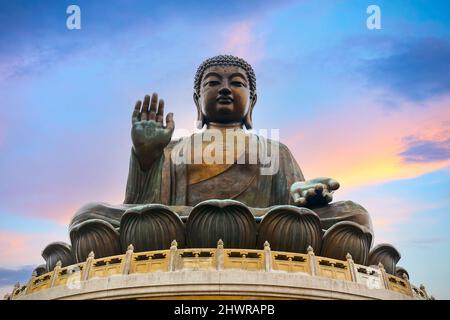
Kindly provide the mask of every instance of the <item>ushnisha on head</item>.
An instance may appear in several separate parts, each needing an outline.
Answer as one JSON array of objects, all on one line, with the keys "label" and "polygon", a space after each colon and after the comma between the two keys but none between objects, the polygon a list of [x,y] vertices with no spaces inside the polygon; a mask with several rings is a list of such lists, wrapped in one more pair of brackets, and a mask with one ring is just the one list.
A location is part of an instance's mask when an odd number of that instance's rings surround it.
[{"label": "ushnisha on head", "polygon": [[218,55],[204,61],[199,67],[196,74],[194,82],[194,93],[193,97],[198,111],[197,126],[202,129],[204,125],[214,124],[235,125],[245,126],[248,130],[252,128],[252,111],[257,100],[256,89],[256,79],[254,71],[250,64],[240,58],[230,55]]}]

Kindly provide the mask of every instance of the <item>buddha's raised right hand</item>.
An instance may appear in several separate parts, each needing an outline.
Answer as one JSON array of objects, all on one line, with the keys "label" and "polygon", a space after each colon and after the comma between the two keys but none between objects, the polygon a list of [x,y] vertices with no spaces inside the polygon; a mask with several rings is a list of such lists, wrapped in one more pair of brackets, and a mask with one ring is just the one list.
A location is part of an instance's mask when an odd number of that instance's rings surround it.
[{"label": "buddha's raised right hand", "polygon": [[174,126],[173,113],[168,113],[166,117],[166,126],[163,125],[164,107],[164,99],[158,100],[158,95],[153,92],[151,99],[149,95],[145,96],[143,103],[139,100],[136,103],[132,117],[132,129],[131,133],[134,151],[138,158],[142,169],[147,171],[153,163],[161,154],[170,141],[174,130]]}]

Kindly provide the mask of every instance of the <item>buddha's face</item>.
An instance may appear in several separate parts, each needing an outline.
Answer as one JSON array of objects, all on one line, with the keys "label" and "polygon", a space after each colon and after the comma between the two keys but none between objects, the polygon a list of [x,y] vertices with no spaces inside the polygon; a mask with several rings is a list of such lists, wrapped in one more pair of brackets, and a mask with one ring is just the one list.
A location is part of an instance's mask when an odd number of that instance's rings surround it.
[{"label": "buddha's face", "polygon": [[196,103],[206,123],[214,122],[219,123],[243,123],[245,117],[250,111],[253,102],[250,98],[250,91],[249,82],[245,70],[236,66],[211,66],[204,71],[200,87],[200,94],[196,99]]}]

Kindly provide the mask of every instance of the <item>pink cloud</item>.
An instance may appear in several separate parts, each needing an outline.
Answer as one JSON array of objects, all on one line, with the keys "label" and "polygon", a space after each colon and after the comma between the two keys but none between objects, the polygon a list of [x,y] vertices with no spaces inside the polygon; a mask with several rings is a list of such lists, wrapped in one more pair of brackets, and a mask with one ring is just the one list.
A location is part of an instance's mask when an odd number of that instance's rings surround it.
[{"label": "pink cloud", "polygon": [[[442,201],[424,202],[420,199],[410,197],[406,198],[398,195],[392,195],[375,191],[369,193],[363,197],[359,196],[357,200],[370,214],[372,219],[375,235],[375,243],[398,243],[404,235],[401,234],[405,227],[411,224],[413,218],[420,212],[426,212],[435,209],[443,208],[449,205],[449,199],[443,199]],[[426,228],[425,224],[430,227],[440,222],[436,218],[430,217],[421,217],[420,221],[422,228]],[[340,190],[336,193],[335,200],[347,200],[352,198],[352,191]]]},{"label": "pink cloud", "polygon": [[422,106],[417,106],[410,103],[403,105],[397,110],[387,112],[369,100],[353,102],[344,106],[335,106],[335,112],[322,115],[320,121],[313,120],[301,128],[300,132],[291,134],[285,142],[289,146],[307,178],[313,178],[317,176],[328,176],[333,177],[340,181],[342,186],[346,188],[394,180],[414,177],[443,168],[450,164],[450,159],[440,161],[417,163],[405,163],[400,155],[407,146],[404,137],[413,136],[432,141],[439,141],[445,138],[449,138],[448,124],[450,120],[450,96],[439,100],[431,101]]},{"label": "pink cloud", "polygon": [[69,242],[68,236],[66,228],[61,228],[61,232],[34,232],[20,233],[5,231],[0,231],[0,266],[8,268],[13,268],[19,266],[45,263],[41,256],[41,253],[45,246],[54,241],[62,241]]},{"label": "pink cloud", "polygon": [[[285,143],[289,146],[307,179],[322,176],[335,177],[342,185],[335,195],[335,200],[353,200],[364,206],[372,216],[375,233],[375,243],[385,242],[394,243],[401,241],[401,232],[414,218],[417,213],[447,206],[449,201],[445,198],[442,203],[424,203],[410,199],[373,192],[364,193],[363,198],[354,199],[354,192],[364,190],[378,184],[396,180],[412,178],[450,166],[450,159],[422,162],[406,162],[401,154],[409,147],[407,137],[413,137],[419,140],[440,142],[450,138],[449,126],[450,120],[450,96],[417,105],[406,102],[397,109],[388,112],[369,99],[358,100],[345,104],[335,106],[330,113],[321,115],[320,121],[313,119],[296,132],[291,131]],[[420,217],[420,223],[432,225],[437,223],[436,219]]]},{"label": "pink cloud", "polygon": [[264,43],[262,34],[256,32],[256,22],[252,20],[246,20],[230,25],[223,33],[221,42],[223,45],[218,49],[221,52],[238,56],[243,58],[254,64],[263,59],[264,55]]},{"label": "pink cloud", "polygon": [[[33,154],[28,157],[7,155],[2,174],[2,181],[7,183],[0,184],[1,190],[2,210],[11,213],[51,220],[66,226],[75,212],[86,203],[97,201],[113,203],[122,203],[126,184],[126,178],[130,148],[129,143],[123,148],[117,147],[117,139],[106,137],[80,136],[66,136],[65,140],[56,135],[45,142],[52,147],[39,154]],[[74,153],[73,146],[77,146],[77,150]],[[101,150],[98,145],[105,148]]]},{"label": "pink cloud", "polygon": [[33,202],[35,203],[30,203],[21,207],[23,215],[27,216],[36,217],[49,220],[65,226],[68,225],[75,212],[85,203],[72,202],[72,203],[65,204],[38,202]]},{"label": "pink cloud", "polygon": [[[79,190],[75,190],[71,193],[65,193],[64,189],[59,191],[48,187],[49,181],[42,185],[42,189],[34,194],[24,198],[20,201],[21,194],[12,192],[8,206],[4,205],[8,210],[24,217],[35,217],[55,222],[66,227],[75,213],[78,209],[87,203],[95,201],[102,202],[108,202],[114,204],[118,204],[123,202],[123,196],[122,191],[126,183],[126,179],[122,184],[111,186],[106,182],[96,181],[91,184],[89,188],[83,186],[79,184],[75,186]],[[93,189],[97,188],[97,192]]]}]

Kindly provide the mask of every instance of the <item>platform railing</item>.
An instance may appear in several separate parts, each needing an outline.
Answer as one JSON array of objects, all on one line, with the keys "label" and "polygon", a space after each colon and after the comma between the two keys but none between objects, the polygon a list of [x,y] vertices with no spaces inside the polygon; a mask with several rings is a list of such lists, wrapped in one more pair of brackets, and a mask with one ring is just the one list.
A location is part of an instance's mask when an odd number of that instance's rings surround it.
[{"label": "platform railing", "polygon": [[359,283],[371,289],[382,289],[389,290],[418,299],[430,299],[424,287],[417,288],[410,283],[407,277],[401,278],[387,273],[381,263],[376,267],[371,267],[355,264],[348,253],[345,261],[325,257],[315,256],[313,248],[309,247],[306,254],[299,253],[276,251],[272,251],[268,242],[264,244],[264,250],[236,249],[224,249],[223,243],[220,239],[216,248],[198,248],[178,249],[176,241],[172,242],[170,249],[144,252],[135,252],[131,244],[125,254],[96,259],[92,251],[84,262],[61,268],[61,262],[57,263],[53,271],[38,276],[34,273],[28,283],[21,286],[17,284],[9,298],[16,299],[22,296],[59,286],[79,286],[84,281],[95,278],[102,278],[117,275],[124,275],[141,273],[207,270],[226,270],[235,269],[249,271],[300,273],[307,275],[334,279]]}]

